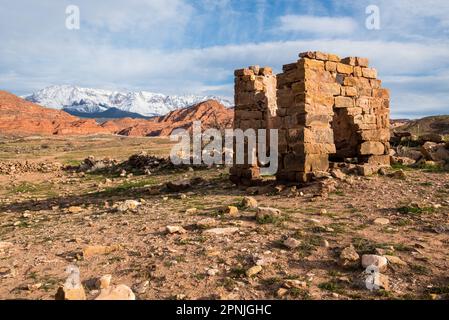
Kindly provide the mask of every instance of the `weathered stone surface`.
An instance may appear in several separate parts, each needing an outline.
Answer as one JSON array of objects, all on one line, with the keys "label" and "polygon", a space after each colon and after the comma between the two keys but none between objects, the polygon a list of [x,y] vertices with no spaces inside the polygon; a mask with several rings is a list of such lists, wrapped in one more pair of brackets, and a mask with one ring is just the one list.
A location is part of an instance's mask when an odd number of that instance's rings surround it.
[{"label": "weathered stone surface", "polygon": [[360,147],[360,154],[363,155],[381,155],[385,153],[385,147],[383,143],[379,142],[372,141],[368,141],[363,143],[362,143]]},{"label": "weathered stone surface", "polygon": [[300,246],[302,242],[294,238],[292,238],[290,237],[283,241],[283,244],[290,249],[294,249]]},{"label": "weathered stone surface", "polygon": [[374,220],[374,224],[381,225],[388,225],[390,223],[389,219],[385,218],[378,218]]},{"label": "weathered stone surface", "polygon": [[397,256],[385,255],[384,256],[388,261],[391,264],[405,266],[407,266],[407,263],[398,257]]},{"label": "weathered stone surface", "polygon": [[212,218],[206,218],[199,220],[196,224],[197,227],[205,229],[210,228],[217,226],[218,222],[218,221]]},{"label": "weathered stone surface", "polygon": [[103,289],[100,293],[95,299],[96,300],[136,300],[135,294],[133,292],[128,286],[122,284],[122,285],[113,286]]},{"label": "weathered stone surface", "polygon": [[281,211],[279,209],[267,207],[258,207],[258,209],[256,215],[256,220],[259,221],[263,221],[267,219],[271,219],[279,217],[281,215]]},{"label": "weathered stone surface", "polygon": [[229,235],[237,232],[240,230],[236,227],[227,227],[225,228],[216,228],[205,230],[203,233],[207,235]]},{"label": "weathered stone surface", "polygon": [[166,226],[166,232],[170,234],[178,233],[181,234],[186,233],[186,230],[181,226]]},{"label": "weathered stone surface", "polygon": [[93,256],[107,254],[121,249],[121,245],[111,245],[107,246],[99,245],[90,245],[83,249],[83,257],[87,259]]},{"label": "weathered stone surface", "polygon": [[252,197],[245,196],[242,201],[242,206],[245,208],[256,208],[258,207],[258,203],[256,199]]},{"label": "weathered stone surface", "polygon": [[254,266],[250,268],[246,271],[246,276],[249,277],[255,276],[257,274],[262,271],[262,266],[257,265],[255,266]]},{"label": "weathered stone surface", "polygon": [[370,254],[366,254],[364,255],[363,255],[361,260],[361,264],[363,268],[367,268],[369,266],[373,265],[378,268],[379,271],[385,271],[387,267],[388,262],[386,258],[382,256],[374,255]]},{"label": "weathered stone surface", "polygon": [[359,256],[354,247],[351,244],[351,246],[344,248],[341,253],[339,257],[339,264],[342,266],[347,267],[351,267],[356,266],[359,262],[360,257]]}]

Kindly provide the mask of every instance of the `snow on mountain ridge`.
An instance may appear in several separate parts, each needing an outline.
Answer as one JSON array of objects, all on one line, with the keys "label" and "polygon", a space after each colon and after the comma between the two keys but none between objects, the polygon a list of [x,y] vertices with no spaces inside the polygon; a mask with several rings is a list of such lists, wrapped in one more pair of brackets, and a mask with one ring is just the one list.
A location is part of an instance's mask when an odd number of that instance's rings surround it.
[{"label": "snow on mountain ridge", "polygon": [[100,112],[104,111],[112,107],[125,111],[137,113],[146,116],[164,115],[173,110],[187,107],[206,100],[213,99],[218,101],[227,107],[232,107],[232,102],[224,98],[213,96],[200,96],[192,95],[172,96],[144,91],[134,92],[126,92],[112,91],[100,89],[84,88],[66,85],[58,85],[45,88],[25,97],[26,100],[51,108],[56,109],[68,108],[87,113]]}]

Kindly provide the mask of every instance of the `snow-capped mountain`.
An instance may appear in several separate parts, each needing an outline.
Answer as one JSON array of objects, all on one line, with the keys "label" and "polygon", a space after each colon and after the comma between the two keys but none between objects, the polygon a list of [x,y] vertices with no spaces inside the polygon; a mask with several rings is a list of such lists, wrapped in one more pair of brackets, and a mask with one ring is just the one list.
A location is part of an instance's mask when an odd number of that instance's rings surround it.
[{"label": "snow-capped mountain", "polygon": [[70,109],[78,112],[91,113],[96,113],[105,111],[111,108],[116,108],[128,112],[137,113],[146,116],[164,115],[171,111],[190,106],[211,99],[218,101],[227,107],[231,107],[233,103],[227,99],[214,96],[201,96],[193,95],[171,96],[162,94],[143,91],[137,92],[122,92],[79,87],[66,85],[60,85],[56,86],[51,86],[38,91],[24,98],[29,101],[44,106],[55,109]]}]

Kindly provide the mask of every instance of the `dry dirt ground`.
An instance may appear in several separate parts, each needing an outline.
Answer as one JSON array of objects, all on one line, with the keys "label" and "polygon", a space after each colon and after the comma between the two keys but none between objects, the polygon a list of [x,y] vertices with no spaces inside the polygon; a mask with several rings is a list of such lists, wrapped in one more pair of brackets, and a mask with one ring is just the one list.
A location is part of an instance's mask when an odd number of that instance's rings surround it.
[{"label": "dry dirt ground", "polygon": [[[62,171],[46,173],[31,172],[0,176],[0,299],[53,299],[58,287],[66,278],[65,269],[68,264],[78,265],[89,300],[98,295],[94,279],[110,273],[114,284],[126,284],[134,290],[139,299],[446,299],[449,293],[448,259],[449,239],[449,173],[407,169],[405,179],[377,175],[370,177],[349,177],[344,181],[334,179],[335,188],[322,198],[316,183],[302,188],[291,187],[238,189],[229,182],[227,168],[175,170],[130,177]],[[142,150],[157,154],[168,154],[170,148],[169,139],[96,136],[80,138],[32,138],[0,141],[0,161],[23,160],[57,162],[73,165],[90,155],[124,160],[131,155]],[[363,284],[365,277],[363,267],[344,268],[338,263],[341,250],[352,244],[360,255],[367,253],[386,254],[399,257],[404,264],[390,263],[384,274],[388,276],[390,289],[370,292]],[[282,216],[260,223],[254,219],[255,211],[240,206],[242,198],[254,192],[259,205],[273,207],[282,210]],[[219,227],[236,227],[239,231],[228,235],[207,235],[195,222],[208,217],[213,218]],[[202,177],[183,193],[168,192],[164,187],[165,182],[188,178]],[[111,246],[115,251],[86,257],[82,252],[87,246]],[[112,207],[126,200],[136,200],[142,203],[138,208],[118,213]],[[288,236],[302,241],[297,249],[288,249],[282,243]],[[166,233],[166,226],[183,226],[185,233]],[[246,271],[257,264],[263,265],[260,272],[248,278]],[[237,206],[240,214],[230,216],[223,208],[230,205]],[[390,222],[384,225],[374,224],[376,218],[387,218]]]}]

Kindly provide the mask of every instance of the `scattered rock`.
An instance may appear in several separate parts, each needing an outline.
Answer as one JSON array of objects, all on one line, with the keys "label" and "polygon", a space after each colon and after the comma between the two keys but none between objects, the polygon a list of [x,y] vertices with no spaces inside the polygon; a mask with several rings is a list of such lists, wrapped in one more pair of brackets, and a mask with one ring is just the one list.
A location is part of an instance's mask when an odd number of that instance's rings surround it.
[{"label": "scattered rock", "polygon": [[197,208],[190,208],[186,210],[186,214],[196,214],[197,212]]},{"label": "scattered rock", "polygon": [[254,266],[250,268],[246,271],[246,275],[247,277],[251,277],[257,274],[262,271],[262,266],[261,266],[258,265]]},{"label": "scattered rock", "polygon": [[344,173],[339,169],[333,169],[331,172],[332,177],[336,178],[337,179],[342,180],[346,179],[346,174]]},{"label": "scattered rock", "polygon": [[285,296],[288,292],[288,290],[284,288],[279,288],[277,292],[276,293],[277,296],[281,298]]},{"label": "scattered rock", "polygon": [[144,294],[148,289],[149,285],[149,281],[147,280],[145,280],[140,283],[133,288],[136,293],[139,294]]},{"label": "scattered rock", "polygon": [[127,286],[122,284],[123,285],[112,286],[105,289],[101,290],[100,294],[94,299],[96,300],[134,300],[136,299],[135,295],[131,289]]},{"label": "scattered rock", "polygon": [[115,207],[116,211],[121,212],[126,212],[129,210],[133,210],[137,209],[137,207],[141,205],[141,203],[135,200],[126,200],[126,201],[116,204]]},{"label": "scattered rock", "polygon": [[215,219],[211,218],[205,218],[200,220],[196,223],[196,225],[197,227],[205,229],[215,227],[218,223]]},{"label": "scattered rock", "polygon": [[443,136],[439,134],[434,133],[430,133],[428,134],[422,135],[418,137],[418,140],[422,142],[426,142],[439,143],[443,142],[444,140]]},{"label": "scattered rock", "polygon": [[359,256],[355,249],[351,244],[350,246],[343,249],[340,255],[339,260],[339,264],[344,267],[352,267],[358,265],[360,257]]},{"label": "scattered rock", "polygon": [[305,289],[307,288],[307,282],[296,279],[288,279],[284,281],[283,286],[287,288]]},{"label": "scattered rock", "polygon": [[389,219],[383,218],[379,218],[375,219],[373,223],[379,225],[388,225],[390,223]]},{"label": "scattered rock", "polygon": [[239,211],[237,207],[233,206],[228,206],[225,211],[226,214],[230,216],[235,217],[239,215]]},{"label": "scattered rock", "polygon": [[384,256],[388,261],[389,263],[397,265],[406,266],[407,266],[407,263],[398,257],[397,256],[385,255]]},{"label": "scattered rock", "polygon": [[369,266],[373,265],[377,267],[380,272],[385,271],[387,267],[388,262],[386,258],[382,256],[374,255],[370,254],[366,254],[362,256],[361,263],[363,268],[367,268]]},{"label": "scattered rock", "polygon": [[219,272],[219,270],[214,268],[209,269],[207,270],[207,274],[210,276],[214,276],[218,274]]},{"label": "scattered rock", "polygon": [[236,227],[227,227],[225,228],[215,228],[206,230],[202,233],[209,235],[229,235],[237,232],[240,230]]},{"label": "scattered rock", "polygon": [[83,210],[83,208],[78,206],[70,206],[67,210],[68,213],[76,214],[82,212]]},{"label": "scattered rock", "polygon": [[243,208],[256,208],[258,207],[258,203],[256,199],[252,197],[246,196],[245,196],[242,201],[241,204]]},{"label": "scattered rock", "polygon": [[294,249],[300,246],[302,242],[294,238],[292,238],[290,237],[283,241],[284,246],[288,247],[290,249]]},{"label": "scattered rock", "polygon": [[111,282],[112,276],[113,275],[107,274],[109,275],[105,275],[99,278],[97,282],[97,287],[100,289],[105,289],[109,287]]},{"label": "scattered rock", "polygon": [[186,233],[186,230],[181,226],[166,226],[166,232],[170,234],[178,233],[181,234]]},{"label": "scattered rock", "polygon": [[390,177],[398,179],[406,179],[407,177],[407,176],[403,170],[401,169],[399,170],[398,170],[388,175],[390,176]]},{"label": "scattered rock", "polygon": [[180,181],[168,182],[166,185],[167,189],[171,191],[177,192],[189,189],[191,188],[191,184],[190,181],[186,180],[178,180]]},{"label": "scattered rock", "polygon": [[121,245],[112,245],[108,246],[98,245],[91,245],[84,248],[82,253],[84,258],[87,259],[93,256],[107,254],[121,249]]},{"label": "scattered rock", "polygon": [[270,219],[274,219],[280,216],[281,215],[281,211],[278,209],[267,207],[258,207],[256,215],[256,220],[259,222],[263,222]]}]

